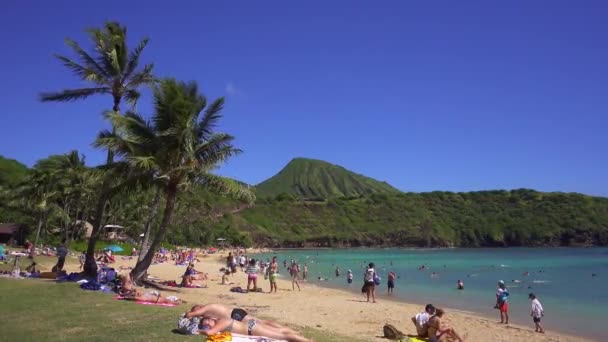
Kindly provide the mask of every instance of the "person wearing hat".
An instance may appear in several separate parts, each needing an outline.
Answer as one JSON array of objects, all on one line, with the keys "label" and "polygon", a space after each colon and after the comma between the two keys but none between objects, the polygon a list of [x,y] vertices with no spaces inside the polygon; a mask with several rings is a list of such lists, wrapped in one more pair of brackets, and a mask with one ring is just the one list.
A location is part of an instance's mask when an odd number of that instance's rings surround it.
[{"label": "person wearing hat", "polygon": [[498,290],[496,294],[496,303],[495,308],[500,311],[501,319],[501,324],[509,324],[508,306],[508,302],[507,302],[509,294],[506,288],[504,281],[500,280],[498,283]]},{"label": "person wearing hat", "polygon": [[531,299],[531,316],[533,319],[534,324],[535,322],[535,332],[543,333],[545,332],[540,323],[541,323],[541,317],[544,316],[544,311],[542,306],[540,302],[536,297],[534,293],[530,293],[529,296],[530,301]]}]

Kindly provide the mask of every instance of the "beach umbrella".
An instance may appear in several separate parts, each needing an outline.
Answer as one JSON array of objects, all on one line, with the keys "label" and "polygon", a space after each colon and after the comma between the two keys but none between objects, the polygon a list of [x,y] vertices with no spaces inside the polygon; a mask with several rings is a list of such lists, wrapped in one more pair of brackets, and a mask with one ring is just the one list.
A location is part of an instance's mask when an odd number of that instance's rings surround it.
[{"label": "beach umbrella", "polygon": [[122,252],[123,250],[123,248],[117,245],[110,245],[112,246],[108,246],[104,249],[109,250],[111,250],[113,252]]}]

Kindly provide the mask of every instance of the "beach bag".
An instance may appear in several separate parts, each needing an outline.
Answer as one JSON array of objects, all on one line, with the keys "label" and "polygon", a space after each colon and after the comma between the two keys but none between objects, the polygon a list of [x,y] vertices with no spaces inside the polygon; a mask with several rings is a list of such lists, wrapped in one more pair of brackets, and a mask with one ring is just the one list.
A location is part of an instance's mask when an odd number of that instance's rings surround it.
[{"label": "beach bag", "polygon": [[390,324],[385,324],[383,328],[384,337],[391,340],[401,340],[405,338],[405,334],[404,334],[392,325]]},{"label": "beach bag", "polygon": [[374,274],[373,279],[375,285],[377,286],[381,284],[381,278],[376,274]]},{"label": "beach bag", "polygon": [[176,332],[186,335],[198,335],[199,329],[198,329],[200,322],[200,318],[198,317],[189,318],[185,318],[185,313],[179,316]]}]

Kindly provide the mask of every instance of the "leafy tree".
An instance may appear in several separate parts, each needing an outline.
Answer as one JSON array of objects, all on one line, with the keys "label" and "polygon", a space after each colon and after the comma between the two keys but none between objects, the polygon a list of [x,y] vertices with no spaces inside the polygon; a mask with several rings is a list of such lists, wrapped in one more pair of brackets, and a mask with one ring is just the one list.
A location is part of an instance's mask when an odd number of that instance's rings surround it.
[{"label": "leafy tree", "polygon": [[[220,116],[224,101],[220,98],[208,105],[206,98],[199,93],[196,83],[184,83],[171,79],[167,79],[154,89],[155,112],[151,123],[146,123],[142,117],[132,114],[122,117],[113,114],[112,121],[117,130],[115,133],[107,131],[101,133],[97,141],[97,146],[104,146],[123,159],[125,163],[136,169],[152,170],[164,182],[163,191],[165,198],[165,205],[159,228],[150,246],[150,250],[143,259],[137,263],[130,276],[136,281],[143,280],[154,256],[154,252],[162,243],[169,228],[179,193],[186,187],[194,183],[213,191],[233,193],[238,196],[247,196],[253,198],[252,194],[241,186],[209,173],[215,168],[241,151],[232,146],[233,137],[227,134],[214,132]],[[204,112],[202,118],[198,117]]]}]

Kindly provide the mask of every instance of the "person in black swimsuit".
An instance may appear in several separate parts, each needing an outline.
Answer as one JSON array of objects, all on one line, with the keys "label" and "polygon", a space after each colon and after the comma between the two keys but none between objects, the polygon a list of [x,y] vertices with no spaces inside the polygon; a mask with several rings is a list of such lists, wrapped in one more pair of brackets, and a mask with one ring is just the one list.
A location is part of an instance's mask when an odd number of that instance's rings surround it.
[{"label": "person in black swimsuit", "polygon": [[211,335],[223,332],[230,332],[238,334],[247,335],[262,336],[275,339],[284,340],[291,342],[310,342],[311,340],[299,335],[294,331],[288,328],[284,327],[279,328],[267,325],[263,322],[252,319],[247,320],[242,322],[231,318],[221,318],[203,317],[201,330],[199,330],[199,334]]}]

